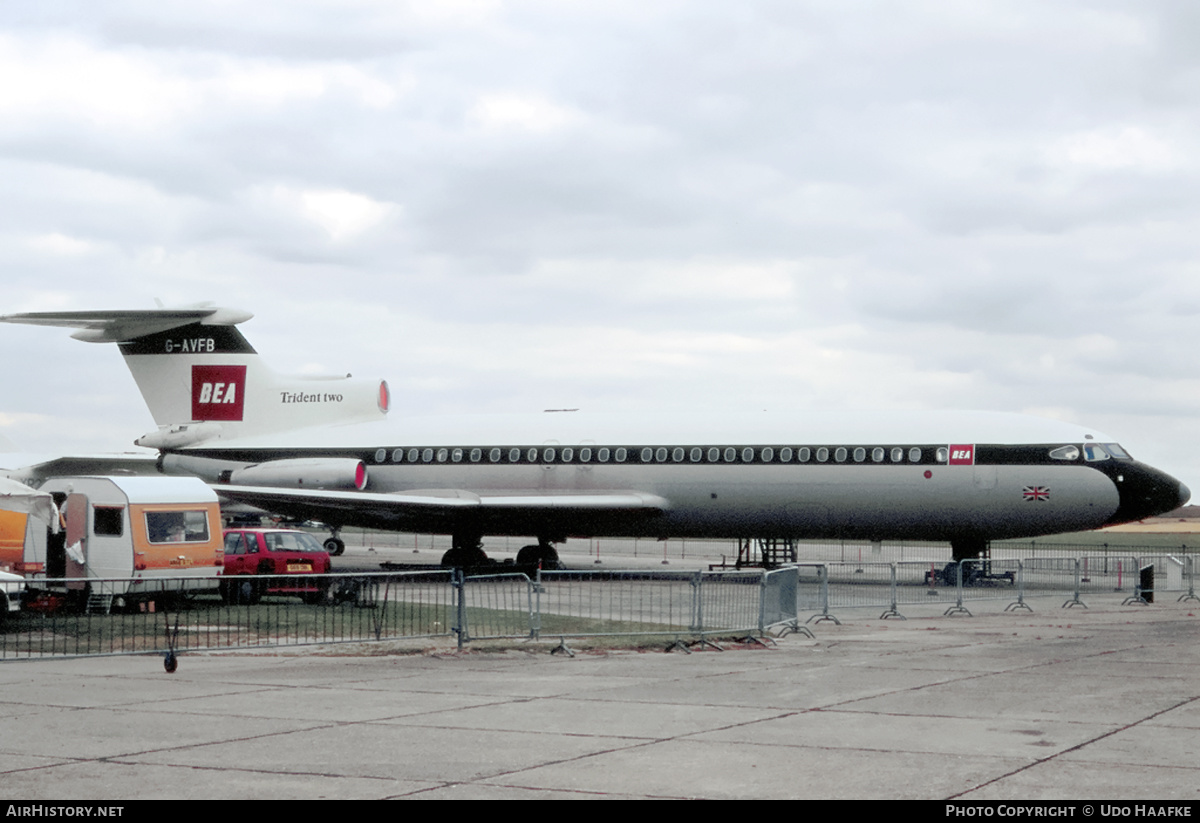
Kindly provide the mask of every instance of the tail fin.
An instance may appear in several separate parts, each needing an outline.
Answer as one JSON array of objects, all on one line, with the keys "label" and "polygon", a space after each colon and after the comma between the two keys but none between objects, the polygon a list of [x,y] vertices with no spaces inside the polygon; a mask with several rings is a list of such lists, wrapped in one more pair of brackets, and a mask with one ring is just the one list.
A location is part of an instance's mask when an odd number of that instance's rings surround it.
[{"label": "tail fin", "polygon": [[386,381],[282,377],[270,370],[235,326],[254,316],[247,312],[204,304],[179,308],[160,308],[151,310],[31,313],[0,316],[3,322],[78,328],[73,337],[89,342],[116,342],[159,429],[138,439],[137,444],[153,448],[177,448],[214,439],[226,439],[324,425],[352,423],[379,419],[389,411],[390,395]]}]

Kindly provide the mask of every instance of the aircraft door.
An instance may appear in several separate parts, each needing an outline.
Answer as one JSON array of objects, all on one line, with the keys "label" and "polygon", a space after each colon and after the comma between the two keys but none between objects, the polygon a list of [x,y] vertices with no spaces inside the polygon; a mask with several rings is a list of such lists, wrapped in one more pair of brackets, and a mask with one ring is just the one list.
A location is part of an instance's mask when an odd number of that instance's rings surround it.
[{"label": "aircraft door", "polygon": [[[66,531],[64,576],[70,578],[81,578],[86,576],[89,502],[86,495],[73,493],[68,496],[66,502]],[[75,581],[68,584],[68,589],[82,589],[86,584],[81,581]]]}]

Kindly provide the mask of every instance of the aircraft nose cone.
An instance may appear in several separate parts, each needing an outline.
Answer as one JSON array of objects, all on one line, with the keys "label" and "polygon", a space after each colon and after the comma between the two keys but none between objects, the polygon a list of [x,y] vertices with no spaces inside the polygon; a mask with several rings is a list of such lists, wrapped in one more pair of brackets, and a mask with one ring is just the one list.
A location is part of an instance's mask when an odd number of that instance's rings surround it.
[{"label": "aircraft nose cone", "polygon": [[1118,510],[1108,522],[1111,524],[1136,521],[1166,513],[1182,506],[1190,499],[1190,489],[1184,484],[1162,471],[1136,461],[1122,466],[1116,478],[1120,501]]}]

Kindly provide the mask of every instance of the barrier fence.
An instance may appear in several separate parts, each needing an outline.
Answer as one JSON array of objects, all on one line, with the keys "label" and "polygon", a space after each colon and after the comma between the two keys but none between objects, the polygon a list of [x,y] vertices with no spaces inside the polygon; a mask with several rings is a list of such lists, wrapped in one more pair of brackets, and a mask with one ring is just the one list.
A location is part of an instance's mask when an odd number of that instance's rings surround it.
[{"label": "barrier fence", "polygon": [[771,571],[542,571],[532,578],[520,573],[464,576],[455,570],[240,578],[94,579],[39,580],[19,612],[9,612],[0,628],[0,659],[146,653],[163,653],[171,670],[177,652],[426,638],[455,638],[460,647],[471,641],[498,638],[653,636],[697,640],[713,634],[763,634],[775,626],[800,627],[800,618],[837,620],[839,611],[879,608],[881,618],[903,618],[905,610],[936,604],[947,614],[964,614],[985,601],[1005,602],[1004,609],[1030,608],[1029,600],[1054,597],[1065,607],[1086,607],[1090,598],[1119,596],[1131,606],[1161,599],[1196,600],[1194,557],[1168,554],[1140,556],[1109,555],[988,560],[943,564],[925,561],[804,563]]},{"label": "barrier fence", "polygon": [[1006,609],[1029,608],[1028,599],[1058,597],[1063,607],[1086,606],[1089,599],[1116,594],[1129,604],[1153,602],[1156,596],[1181,600],[1200,600],[1195,591],[1195,560],[1194,556],[1159,555],[1141,556],[1104,554],[1095,556],[975,560],[941,564],[933,562],[849,563],[832,562],[799,564],[798,610],[834,620],[838,611],[860,608],[885,609],[880,617],[903,617],[904,606],[945,605],[945,614],[969,613],[969,604],[990,601],[1007,602]]},{"label": "barrier fence", "polygon": [[581,637],[654,635],[693,639],[720,632],[765,633],[773,624],[796,622],[794,568],[767,572],[540,572],[532,579],[523,574],[465,576],[455,571],[220,578],[94,579],[40,580],[19,613],[9,613],[0,628],[0,659],[145,653],[163,653],[172,671],[177,652],[442,637],[456,637],[460,647],[471,641],[495,638]]}]

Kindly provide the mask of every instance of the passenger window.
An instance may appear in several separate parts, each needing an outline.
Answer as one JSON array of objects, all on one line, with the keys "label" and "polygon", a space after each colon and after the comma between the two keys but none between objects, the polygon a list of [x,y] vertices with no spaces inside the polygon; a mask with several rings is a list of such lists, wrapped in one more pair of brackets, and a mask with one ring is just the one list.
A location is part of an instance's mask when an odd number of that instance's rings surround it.
[{"label": "passenger window", "polygon": [[454,448],[451,453],[451,461],[455,463],[461,462],[463,455],[463,450],[460,448]]},{"label": "passenger window", "polygon": [[915,463],[919,463],[922,457],[922,453],[921,449],[914,447],[909,450],[908,454],[909,462]]},{"label": "passenger window", "polygon": [[685,455],[685,449],[676,447],[672,452],[672,460],[675,462],[683,462]]},{"label": "passenger window", "polygon": [[403,449],[398,448],[393,451],[392,456],[392,462],[399,463],[403,461]]},{"label": "passenger window", "polygon": [[535,448],[529,448],[527,452],[527,461],[531,463],[536,463],[538,459],[538,450]]},{"label": "passenger window", "polygon": [[725,462],[735,462],[736,458],[736,449],[730,447],[725,449],[724,458]]},{"label": "passenger window", "polygon": [[942,447],[935,450],[935,461],[939,463],[944,463],[948,462],[948,457],[949,453],[947,448]]},{"label": "passenger window", "polygon": [[797,458],[799,462],[808,462],[810,458],[811,454],[810,448],[803,447],[798,450],[797,454]]},{"label": "passenger window", "polygon": [[482,450],[479,448],[473,448],[470,453],[469,459],[473,463],[480,462],[482,455]]},{"label": "passenger window", "polygon": [[774,455],[774,450],[769,447],[762,449],[761,456],[761,460],[764,462],[772,462]]},{"label": "passenger window", "polygon": [[711,447],[708,452],[708,461],[714,463],[719,461],[720,457],[720,450],[716,447]]},{"label": "passenger window", "polygon": [[520,449],[515,447],[509,450],[509,461],[512,463],[520,463],[521,454]]},{"label": "passenger window", "polygon": [[610,456],[610,450],[607,448],[600,448],[597,453],[597,457],[598,461],[603,463],[608,461]]},{"label": "passenger window", "polygon": [[585,463],[590,462],[592,455],[592,451],[589,447],[581,448],[579,456],[580,457],[580,461]]},{"label": "passenger window", "polygon": [[408,462],[417,462],[419,455],[419,451],[415,448],[409,450],[407,456]]},{"label": "passenger window", "polygon": [[437,462],[442,463],[446,462],[448,455],[448,449],[442,448],[438,450],[436,456]]},{"label": "passenger window", "polygon": [[884,461],[885,457],[885,450],[882,448],[874,448],[872,451],[872,460],[876,463],[880,463]]},{"label": "passenger window", "polygon": [[556,455],[556,450],[553,448],[546,448],[543,452],[543,463],[553,463],[555,459]]},{"label": "passenger window", "polygon": [[779,457],[781,462],[790,462],[793,456],[793,451],[790,447],[786,447],[781,449]]},{"label": "passenger window", "polygon": [[743,462],[749,463],[754,461],[755,454],[753,448],[748,447],[743,449],[741,454]]},{"label": "passenger window", "polygon": [[641,450],[641,460],[643,463],[647,463],[651,462],[653,455],[653,451],[650,447],[646,447]]},{"label": "passenger window", "polygon": [[624,448],[618,448],[615,452],[614,458],[616,462],[625,462],[627,455],[627,450]]},{"label": "passenger window", "polygon": [[434,453],[433,449],[427,448],[423,450],[421,457],[423,462],[428,463],[433,460]]},{"label": "passenger window", "polygon": [[495,463],[500,461],[502,453],[501,449],[497,448],[492,448],[489,452],[489,458],[490,462]]},{"label": "passenger window", "polygon": [[245,554],[245,544],[241,532],[234,532],[226,535],[224,543],[224,553],[228,555],[240,555]]},{"label": "passenger window", "polygon": [[827,461],[829,457],[829,449],[824,447],[819,447],[816,452],[816,457],[817,461],[822,463]]},{"label": "passenger window", "polygon": [[700,462],[703,457],[703,450],[698,447],[692,448],[689,456],[692,462]]},{"label": "passenger window", "polygon": [[853,452],[853,458],[855,462],[864,462],[866,457],[866,452],[865,448],[861,447],[856,447]]},{"label": "passenger window", "polygon": [[845,461],[847,457],[847,449],[843,447],[838,447],[834,453],[835,461],[840,463]]},{"label": "passenger window", "polygon": [[904,450],[898,447],[894,447],[891,451],[890,455],[892,462],[902,462],[904,455]]},{"label": "passenger window", "polygon": [[572,448],[563,448],[561,456],[562,462],[567,463],[571,462],[574,453]]},{"label": "passenger window", "polygon": [[387,457],[387,450],[382,448],[381,448],[376,451],[375,456],[375,463],[382,463],[386,461]]}]

